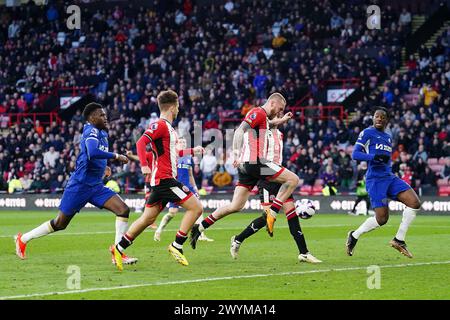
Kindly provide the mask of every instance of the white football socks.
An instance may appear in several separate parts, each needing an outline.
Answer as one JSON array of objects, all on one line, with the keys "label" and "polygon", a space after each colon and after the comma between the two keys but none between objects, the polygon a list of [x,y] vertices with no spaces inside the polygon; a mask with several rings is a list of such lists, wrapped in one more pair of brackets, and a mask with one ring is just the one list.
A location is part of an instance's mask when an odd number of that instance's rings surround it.
[{"label": "white football socks", "polygon": [[397,233],[395,237],[396,239],[401,241],[405,241],[406,234],[409,227],[412,222],[415,218],[420,209],[415,209],[407,207],[406,207],[403,212],[403,217]]},{"label": "white football socks", "polygon": [[168,212],[170,213],[165,214],[160,223],[158,227],[156,232],[157,232],[161,233],[162,231],[168,223],[172,220],[175,215],[175,214]]},{"label": "white football socks", "polygon": [[49,220],[34,229],[22,235],[21,240],[24,243],[26,243],[33,239],[41,237],[54,232]]},{"label": "white football socks", "polygon": [[118,244],[128,229],[128,218],[120,217],[116,217],[115,228],[116,228],[115,243],[116,244]]},{"label": "white football socks", "polygon": [[357,230],[353,232],[352,236],[356,239],[357,239],[363,234],[371,231],[379,227],[379,225],[375,217],[371,217],[367,219],[366,220]]}]

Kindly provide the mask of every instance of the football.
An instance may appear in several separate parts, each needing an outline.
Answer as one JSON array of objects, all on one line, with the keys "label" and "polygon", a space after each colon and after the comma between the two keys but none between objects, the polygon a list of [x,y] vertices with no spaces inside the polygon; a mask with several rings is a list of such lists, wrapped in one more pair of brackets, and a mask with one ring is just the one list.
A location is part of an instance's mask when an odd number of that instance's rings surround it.
[{"label": "football", "polygon": [[312,201],[308,199],[302,199],[299,204],[296,205],[296,212],[299,217],[303,219],[308,219],[312,217],[312,216],[316,214],[316,209]]}]

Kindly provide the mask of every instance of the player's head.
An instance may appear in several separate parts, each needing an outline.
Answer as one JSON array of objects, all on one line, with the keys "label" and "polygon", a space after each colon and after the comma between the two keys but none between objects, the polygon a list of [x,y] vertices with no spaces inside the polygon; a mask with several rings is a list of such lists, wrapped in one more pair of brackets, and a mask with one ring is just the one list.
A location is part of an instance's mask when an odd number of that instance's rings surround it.
[{"label": "player's head", "polygon": [[183,137],[179,137],[177,142],[179,150],[183,150],[187,148],[187,142],[185,138]]},{"label": "player's head", "polygon": [[266,103],[265,104],[265,108],[268,114],[269,119],[272,119],[279,114],[279,113],[284,111],[286,104],[286,100],[283,96],[283,95],[277,92],[270,95]]},{"label": "player's head", "polygon": [[384,130],[386,127],[388,123],[389,119],[389,114],[387,109],[383,107],[377,107],[375,110],[373,117],[373,125],[376,129],[380,130]]},{"label": "player's head", "polygon": [[159,110],[160,108],[161,113],[169,113],[175,120],[177,116],[179,111],[179,106],[178,97],[177,93],[172,90],[167,90],[159,93],[157,97],[158,104]]},{"label": "player's head", "polygon": [[105,111],[101,105],[97,103],[93,102],[88,104],[87,104],[83,111],[83,116],[86,120],[97,128],[100,129],[106,129],[108,123],[107,120],[107,115]]}]

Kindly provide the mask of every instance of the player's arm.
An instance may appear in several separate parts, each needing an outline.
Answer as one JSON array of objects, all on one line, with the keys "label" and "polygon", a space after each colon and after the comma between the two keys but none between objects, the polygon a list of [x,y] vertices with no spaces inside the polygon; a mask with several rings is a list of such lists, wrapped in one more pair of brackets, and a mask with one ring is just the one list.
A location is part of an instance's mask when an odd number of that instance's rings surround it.
[{"label": "player's arm", "polygon": [[137,142],[136,144],[138,159],[140,163],[142,174],[146,175],[151,173],[151,172],[146,156],[147,149],[147,145],[149,145],[152,140],[150,136],[145,133],[141,136],[141,137]]},{"label": "player's arm", "polygon": [[193,171],[192,166],[191,169],[190,167],[188,171],[189,173],[189,179],[191,186],[193,186],[194,189],[197,194],[198,194],[198,188],[197,188],[195,180],[193,175]]},{"label": "player's arm", "polygon": [[85,142],[87,154],[89,160],[94,159],[115,159],[120,161],[124,163],[128,163],[128,159],[126,156],[111,152],[101,150],[99,147],[99,141],[95,135],[96,134],[91,134],[86,140]]},{"label": "player's arm", "polygon": [[133,154],[132,151],[128,150],[126,152],[126,156],[130,159],[134,161],[139,161],[139,157],[138,156]]},{"label": "player's arm", "polygon": [[269,126],[272,128],[283,124],[289,121],[293,116],[292,112],[288,112],[282,117],[281,118],[277,117],[271,120],[269,120]]},{"label": "player's arm", "polygon": [[245,132],[252,128],[251,127],[249,123],[245,121],[243,121],[240,126],[239,126],[235,132],[233,139],[233,148],[234,162],[233,164],[236,168],[239,164],[238,161],[240,152],[241,152],[244,140],[244,136]]}]

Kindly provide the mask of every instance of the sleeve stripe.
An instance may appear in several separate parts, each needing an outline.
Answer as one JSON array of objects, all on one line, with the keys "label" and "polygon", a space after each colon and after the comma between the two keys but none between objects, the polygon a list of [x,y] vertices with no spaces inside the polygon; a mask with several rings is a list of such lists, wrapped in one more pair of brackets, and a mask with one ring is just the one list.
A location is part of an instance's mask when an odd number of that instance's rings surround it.
[{"label": "sleeve stripe", "polygon": [[151,142],[152,140],[152,138],[146,133],[142,134],[147,137]]},{"label": "sleeve stripe", "polygon": [[362,146],[365,152],[368,153],[368,151],[367,146],[359,142],[354,143],[361,146]]}]

